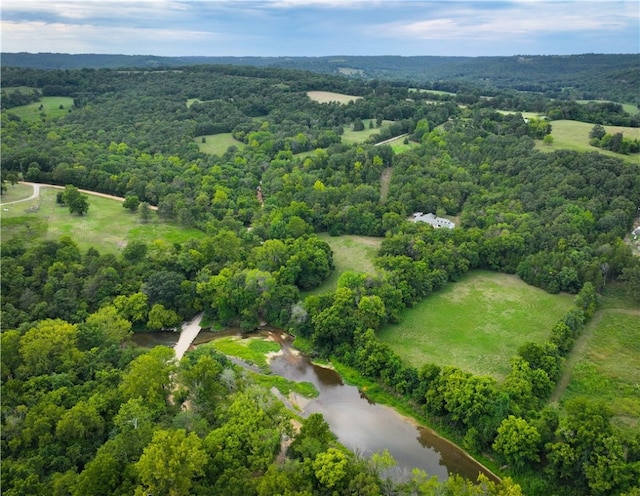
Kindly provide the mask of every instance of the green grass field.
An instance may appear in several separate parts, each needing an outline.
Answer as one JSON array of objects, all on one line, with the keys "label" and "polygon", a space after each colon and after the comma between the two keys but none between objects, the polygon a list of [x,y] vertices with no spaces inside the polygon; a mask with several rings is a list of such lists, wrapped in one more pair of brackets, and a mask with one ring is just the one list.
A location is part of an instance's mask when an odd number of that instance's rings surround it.
[{"label": "green grass field", "polygon": [[246,362],[257,366],[263,369],[267,369],[267,354],[280,351],[280,345],[273,341],[267,340],[261,337],[239,338],[235,336],[229,336],[211,341],[208,345],[225,354],[240,358]]},{"label": "green grass field", "polygon": [[[393,121],[386,120],[382,121],[381,128],[379,128],[375,127],[375,119],[362,119],[365,127],[363,131],[354,131],[351,125],[344,126],[344,131],[342,137],[342,143],[349,144],[362,143],[368,139],[371,135],[379,133],[380,129],[385,127],[393,123]],[[374,127],[369,129],[370,121],[373,121]]]},{"label": "green grass field", "polygon": [[[231,145],[241,149],[246,145],[232,137],[232,133],[220,133],[218,134],[202,136],[193,139],[198,146],[201,152],[210,154],[223,155]],[[202,142],[202,138],[205,138],[205,143]]]},{"label": "green grass field", "polygon": [[584,347],[574,350],[581,355],[570,372],[570,381],[561,401],[583,398],[604,402],[614,413],[613,424],[625,434],[633,435],[640,426],[640,310],[607,309],[599,312],[585,330],[589,334]]},{"label": "green grass field", "polygon": [[[594,147],[589,144],[589,134],[593,127],[593,124],[579,121],[563,120],[551,121],[552,129],[551,135],[555,139],[551,146],[543,144],[541,140],[536,140],[536,149],[545,152],[550,152],[555,150],[566,149],[582,152],[598,152],[610,156],[616,157],[631,163],[640,163],[640,154],[624,155],[601,149]],[[636,139],[640,139],[640,128],[635,128],[619,126],[604,126],[607,133],[614,133],[621,132],[626,137]]]},{"label": "green grass field", "polygon": [[304,293],[304,297],[314,294],[320,294],[325,292],[335,290],[339,276],[344,272],[349,270],[371,274],[375,274],[375,269],[373,264],[373,260],[381,244],[382,238],[378,238],[354,235],[332,236],[326,233],[322,233],[318,236],[330,245],[333,252],[333,258],[335,269],[331,276],[319,287],[315,289]]},{"label": "green grass field", "polygon": [[411,364],[418,367],[426,363],[434,363],[441,366],[452,365],[475,374],[492,376],[500,380],[510,371],[510,359],[516,355],[518,347],[528,341],[542,343],[548,338],[552,325],[560,319],[572,305],[573,295],[552,295],[526,284],[515,276],[485,271],[475,271],[468,274],[459,282],[449,285],[412,308],[403,312],[401,324],[386,327],[378,333],[380,339]]},{"label": "green grass field", "polygon": [[18,183],[12,185],[7,182],[7,189],[0,198],[0,203],[6,203],[21,200],[29,197],[33,193],[33,189],[31,186]]},{"label": "green grass field", "polygon": [[[17,235],[23,236],[27,241],[39,241],[43,239],[57,240],[62,236],[68,235],[76,242],[82,251],[94,246],[100,253],[115,253],[122,249],[129,241],[138,240],[149,242],[159,239],[172,243],[185,241],[191,238],[203,237],[204,233],[195,229],[187,229],[159,221],[155,212],[151,211],[151,222],[141,225],[137,215],[125,210],[120,201],[88,195],[90,206],[87,215],[81,216],[70,214],[67,208],[57,205],[55,200],[58,190],[51,188],[40,188],[40,198],[2,206],[1,233],[3,241]],[[30,186],[20,185],[12,186],[8,185],[9,196],[1,198],[3,203],[16,199],[29,197],[33,191]],[[31,210],[39,206],[38,211]]]},{"label": "green grass field", "polygon": [[[73,98],[69,97],[41,97],[40,101],[8,109],[8,112],[12,113],[25,120],[35,120],[39,119],[41,114],[44,114],[48,117],[59,117],[67,114],[73,105]],[[40,110],[41,104],[43,108]]]}]

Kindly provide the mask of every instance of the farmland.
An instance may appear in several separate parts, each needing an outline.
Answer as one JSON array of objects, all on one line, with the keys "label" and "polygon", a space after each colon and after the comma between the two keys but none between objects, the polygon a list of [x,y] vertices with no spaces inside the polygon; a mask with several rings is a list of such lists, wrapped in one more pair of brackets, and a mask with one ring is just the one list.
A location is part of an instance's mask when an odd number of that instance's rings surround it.
[{"label": "farmland", "polygon": [[351,101],[355,101],[361,98],[361,97],[333,92],[325,91],[308,91],[307,94],[308,97],[313,100],[320,103],[329,103],[334,102],[338,103],[345,104]]},{"label": "farmland", "polygon": [[514,276],[487,272],[472,272],[464,277],[461,281],[450,285],[403,313],[401,323],[384,327],[378,334],[380,339],[391,346],[394,351],[414,366],[419,367],[427,363],[434,363],[441,366],[452,365],[475,374],[490,375],[498,379],[502,378],[510,371],[510,360],[516,353],[519,346],[528,341],[541,343],[547,339],[552,326],[570,307],[573,298],[568,295],[551,295],[539,289],[527,285]]}]

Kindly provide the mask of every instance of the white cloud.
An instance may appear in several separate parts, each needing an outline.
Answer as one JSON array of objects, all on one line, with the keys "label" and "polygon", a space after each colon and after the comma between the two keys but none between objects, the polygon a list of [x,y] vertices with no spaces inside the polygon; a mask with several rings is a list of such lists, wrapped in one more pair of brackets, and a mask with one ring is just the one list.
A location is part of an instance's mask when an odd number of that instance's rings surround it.
[{"label": "white cloud", "polygon": [[89,24],[44,23],[39,21],[17,23],[9,21],[1,21],[3,51],[12,52],[26,51],[31,52],[104,53],[122,53],[155,54],[161,46],[164,52],[172,51],[172,55],[192,55],[186,47],[191,44],[219,43],[227,38],[215,32],[162,28],[150,28],[144,29],[128,27],[100,26]]},{"label": "white cloud", "polygon": [[472,8],[468,2],[463,5],[451,4],[451,8],[443,9],[436,13],[424,12],[422,20],[401,21],[379,24],[372,29],[370,33],[395,38],[406,38],[428,40],[505,40],[511,37],[536,36],[541,34],[613,30],[627,28],[633,22],[637,23],[637,14],[629,2],[622,3],[615,9],[604,9],[602,2],[591,2],[581,3],[579,9],[576,4],[569,2],[534,2],[527,0],[501,5],[495,8]]}]

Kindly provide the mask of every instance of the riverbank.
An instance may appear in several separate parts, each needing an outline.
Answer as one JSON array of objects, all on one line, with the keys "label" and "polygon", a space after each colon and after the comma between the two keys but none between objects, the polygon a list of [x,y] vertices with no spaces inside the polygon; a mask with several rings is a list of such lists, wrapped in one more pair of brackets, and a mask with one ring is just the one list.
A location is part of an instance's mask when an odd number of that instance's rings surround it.
[{"label": "riverbank", "polygon": [[[500,468],[494,461],[481,455],[472,455],[461,447],[463,439],[454,433],[436,420],[419,415],[409,401],[385,390],[375,381],[365,378],[355,370],[332,357],[331,362],[333,367],[347,383],[358,388],[366,396],[369,401],[390,407],[402,418],[413,425],[418,429],[428,431],[430,435],[440,439],[445,443],[452,445],[471,462],[480,466],[487,476],[494,482],[501,482],[501,478],[495,472]],[[433,429],[430,425],[437,425],[438,430]]]}]

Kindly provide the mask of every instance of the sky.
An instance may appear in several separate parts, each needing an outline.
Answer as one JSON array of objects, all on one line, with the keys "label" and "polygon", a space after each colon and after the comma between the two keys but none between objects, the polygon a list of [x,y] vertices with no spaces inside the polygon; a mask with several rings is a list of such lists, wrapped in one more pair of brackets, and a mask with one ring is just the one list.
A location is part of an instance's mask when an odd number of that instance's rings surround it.
[{"label": "sky", "polygon": [[499,55],[558,55],[592,53],[640,53],[640,2],[636,0],[510,0],[504,1],[470,0],[426,1],[418,0],[7,0],[1,0],[1,51],[8,52],[94,53],[173,56],[293,56],[382,55],[494,56]]}]

